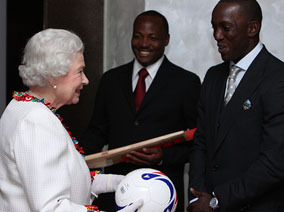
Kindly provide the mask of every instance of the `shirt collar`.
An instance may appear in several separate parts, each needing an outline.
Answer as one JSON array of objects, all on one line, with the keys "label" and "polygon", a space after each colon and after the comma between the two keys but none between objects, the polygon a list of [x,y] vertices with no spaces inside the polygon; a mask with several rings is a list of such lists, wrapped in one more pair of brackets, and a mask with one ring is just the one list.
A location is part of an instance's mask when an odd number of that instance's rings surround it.
[{"label": "shirt collar", "polygon": [[253,61],[262,49],[263,47],[263,45],[260,41],[253,50],[252,50],[236,64],[232,61],[230,62],[230,66],[235,65],[243,70],[246,71],[249,67]]},{"label": "shirt collar", "polygon": [[146,68],[148,72],[150,77],[151,77],[153,80],[155,76],[164,59],[164,54],[162,57],[153,64],[150,65],[146,67],[142,66],[137,60],[138,59],[135,59],[133,69],[133,78],[138,75],[138,73],[142,68]]}]

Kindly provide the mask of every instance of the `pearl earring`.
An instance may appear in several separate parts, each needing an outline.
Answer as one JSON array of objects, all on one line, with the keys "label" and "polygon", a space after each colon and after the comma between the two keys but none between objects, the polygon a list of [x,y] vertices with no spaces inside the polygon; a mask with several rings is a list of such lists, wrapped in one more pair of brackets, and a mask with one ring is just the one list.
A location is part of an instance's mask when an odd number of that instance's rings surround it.
[{"label": "pearl earring", "polygon": [[58,87],[55,85],[52,87],[55,89]]}]

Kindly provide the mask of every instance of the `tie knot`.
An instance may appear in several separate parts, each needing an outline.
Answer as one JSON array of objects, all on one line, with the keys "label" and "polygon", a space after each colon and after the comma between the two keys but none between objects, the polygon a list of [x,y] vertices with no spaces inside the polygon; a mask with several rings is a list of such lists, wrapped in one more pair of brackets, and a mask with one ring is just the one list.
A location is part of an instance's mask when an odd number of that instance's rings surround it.
[{"label": "tie knot", "polygon": [[148,75],[148,71],[144,68],[140,70],[139,73],[139,77],[146,78]]},{"label": "tie knot", "polygon": [[232,65],[230,69],[229,78],[230,79],[235,80],[237,75],[241,70],[242,69],[234,65]]}]

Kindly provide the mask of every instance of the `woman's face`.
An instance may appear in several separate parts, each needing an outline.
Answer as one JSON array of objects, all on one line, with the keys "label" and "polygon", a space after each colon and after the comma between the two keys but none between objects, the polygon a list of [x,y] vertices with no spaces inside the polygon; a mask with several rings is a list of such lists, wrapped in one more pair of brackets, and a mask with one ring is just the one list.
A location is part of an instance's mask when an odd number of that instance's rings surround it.
[{"label": "woman's face", "polygon": [[64,76],[58,78],[55,83],[56,84],[55,95],[55,102],[57,102],[57,105],[60,106],[68,104],[68,105],[73,104],[77,104],[79,101],[80,92],[83,88],[83,86],[88,84],[90,82],[89,81],[83,71],[85,67],[85,65],[83,53],[77,53],[77,54],[73,61],[67,74]]}]

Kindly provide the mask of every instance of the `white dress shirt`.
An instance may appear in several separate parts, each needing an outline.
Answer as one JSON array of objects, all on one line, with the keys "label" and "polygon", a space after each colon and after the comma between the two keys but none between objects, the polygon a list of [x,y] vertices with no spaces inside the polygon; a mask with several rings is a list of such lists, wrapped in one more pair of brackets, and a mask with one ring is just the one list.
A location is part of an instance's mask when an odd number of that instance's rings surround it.
[{"label": "white dress shirt", "polygon": [[139,71],[143,68],[146,68],[149,74],[145,79],[146,91],[146,93],[149,88],[156,75],[156,74],[162,63],[164,58],[164,56],[163,55],[160,59],[153,64],[146,67],[144,67],[135,59],[133,68],[132,83],[132,87],[133,93],[135,89],[138,81],[139,75],[138,76]]},{"label": "white dress shirt", "polygon": [[[253,61],[259,53],[263,47],[263,44],[260,42],[259,42],[256,47],[252,50],[236,64],[232,61],[230,61],[230,67],[234,65],[242,69],[241,70],[237,75],[236,80],[235,82],[237,88],[237,86],[238,86],[245,73]],[[228,78],[227,81],[225,96],[226,95],[228,87]]]}]

